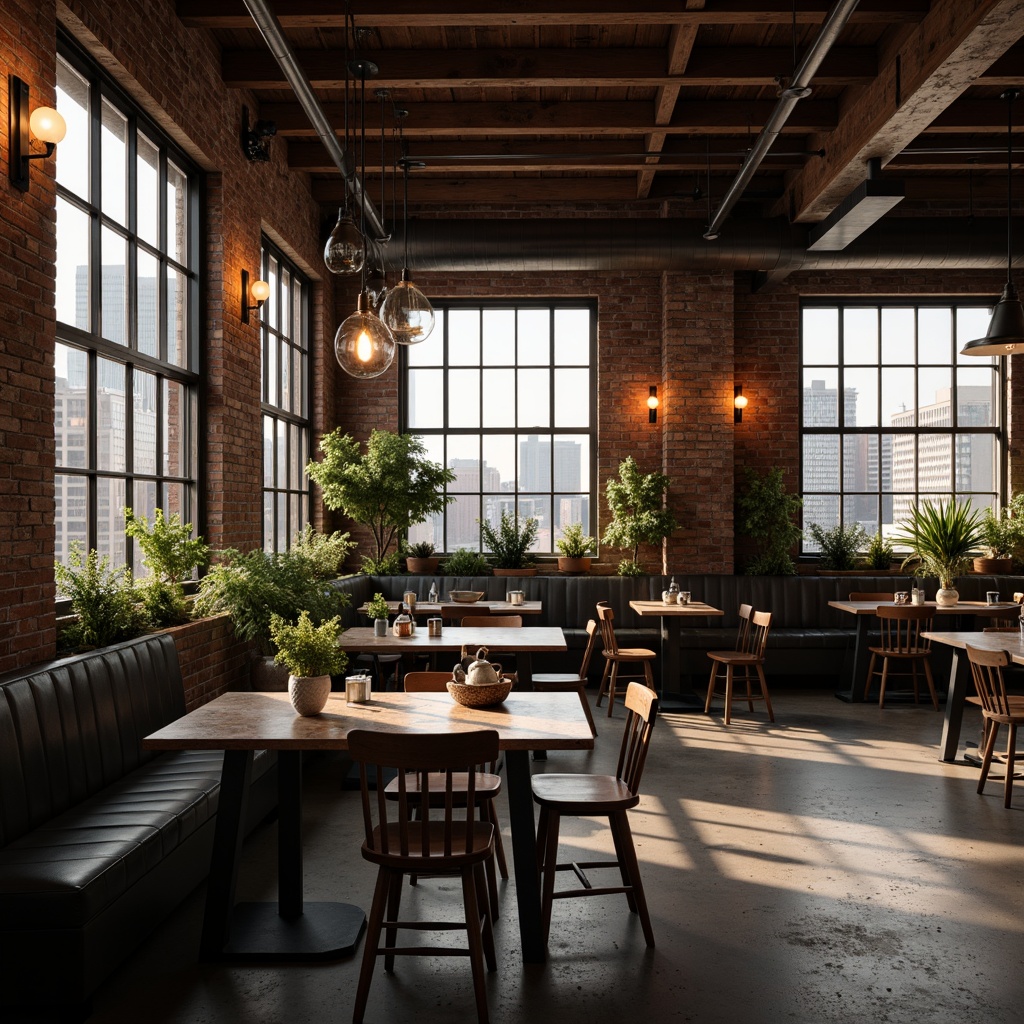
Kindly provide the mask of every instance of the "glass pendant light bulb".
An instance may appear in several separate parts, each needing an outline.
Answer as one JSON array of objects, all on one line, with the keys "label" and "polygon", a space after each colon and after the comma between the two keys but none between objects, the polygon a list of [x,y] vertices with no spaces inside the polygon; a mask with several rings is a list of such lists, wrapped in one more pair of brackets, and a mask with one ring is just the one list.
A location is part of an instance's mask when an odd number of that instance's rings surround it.
[{"label": "glass pendant light bulb", "polygon": [[394,336],[396,342],[408,345],[420,343],[428,337],[434,328],[435,315],[431,304],[425,295],[409,278],[409,270],[404,268],[401,281],[391,289],[380,308],[380,316]]},{"label": "glass pendant light bulb", "polygon": [[364,262],[364,249],[362,235],[347,209],[339,209],[337,221],[327,241],[324,251],[324,260],[327,267],[333,274],[348,275],[361,273]]},{"label": "glass pendant light bulb", "polygon": [[370,310],[366,291],[360,293],[356,312],[349,316],[338,328],[335,338],[335,354],[340,367],[352,377],[366,379],[377,377],[384,373],[392,364],[396,349],[395,341],[387,326]]},{"label": "glass pendant light bulb", "polygon": [[379,311],[388,291],[386,276],[381,259],[375,254],[371,254],[368,258],[366,265],[365,289],[367,293],[370,306]]}]

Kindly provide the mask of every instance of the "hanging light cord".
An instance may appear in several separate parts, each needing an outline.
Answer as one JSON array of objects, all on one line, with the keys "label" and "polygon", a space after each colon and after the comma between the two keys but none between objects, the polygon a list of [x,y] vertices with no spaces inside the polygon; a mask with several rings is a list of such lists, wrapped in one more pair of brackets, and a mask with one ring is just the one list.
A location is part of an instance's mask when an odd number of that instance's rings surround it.
[{"label": "hanging light cord", "polygon": [[365,118],[365,87],[366,71],[365,67],[361,67],[360,112],[361,128],[360,151],[360,159],[362,170],[360,185],[360,232],[362,237],[363,251],[363,259],[361,273],[361,293],[365,294],[367,250],[367,243],[365,229],[365,200],[362,193],[363,182],[365,182],[366,174]]},{"label": "hanging light cord", "polygon": [[408,271],[408,191],[409,169],[407,162],[403,162],[403,246],[404,250],[403,257],[403,271]]},{"label": "hanging light cord", "polygon": [[1013,125],[1013,102],[1017,95],[1017,91],[1012,89],[1007,91],[1008,109],[1007,169],[1007,279],[1009,284],[1012,280],[1012,187]]}]

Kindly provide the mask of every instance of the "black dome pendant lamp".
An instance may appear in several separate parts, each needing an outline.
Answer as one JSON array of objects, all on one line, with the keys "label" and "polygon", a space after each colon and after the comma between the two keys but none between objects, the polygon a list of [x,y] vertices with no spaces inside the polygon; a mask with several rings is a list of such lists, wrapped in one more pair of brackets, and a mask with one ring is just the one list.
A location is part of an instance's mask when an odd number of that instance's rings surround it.
[{"label": "black dome pendant lamp", "polygon": [[1013,121],[1012,113],[1013,101],[1020,96],[1020,89],[1008,89],[999,97],[1006,100],[1008,105],[1007,161],[1007,280],[1000,298],[995,307],[986,336],[969,342],[963,348],[961,354],[979,356],[1008,355],[1018,352],[1024,352],[1024,309],[1012,280],[1012,179],[1013,145],[1012,139]]}]

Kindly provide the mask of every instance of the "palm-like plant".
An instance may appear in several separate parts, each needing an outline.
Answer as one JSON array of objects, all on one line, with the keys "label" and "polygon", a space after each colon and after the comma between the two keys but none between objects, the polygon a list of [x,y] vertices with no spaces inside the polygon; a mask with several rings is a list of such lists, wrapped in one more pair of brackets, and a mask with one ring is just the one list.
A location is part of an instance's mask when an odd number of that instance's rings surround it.
[{"label": "palm-like plant", "polygon": [[903,567],[912,566],[916,575],[937,575],[941,589],[953,589],[955,578],[970,566],[973,552],[981,542],[982,513],[965,503],[961,504],[951,499],[934,503],[927,501],[912,507],[909,516],[899,525],[902,532],[893,537],[894,544],[910,546],[911,552],[904,560]]}]

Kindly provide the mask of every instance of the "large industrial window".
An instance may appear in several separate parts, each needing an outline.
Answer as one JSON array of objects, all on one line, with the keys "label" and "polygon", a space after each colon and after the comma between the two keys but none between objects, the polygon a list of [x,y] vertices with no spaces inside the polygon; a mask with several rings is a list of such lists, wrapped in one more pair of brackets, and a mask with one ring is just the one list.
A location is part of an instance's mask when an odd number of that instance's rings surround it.
[{"label": "large industrial window", "polygon": [[139,551],[125,534],[124,507],[151,519],[156,508],[195,523],[197,510],[197,369],[198,263],[196,174],[191,164],[91,63],[63,47],[57,62],[57,106],[67,122],[67,136],[57,149],[55,414],[56,466],[56,558],[66,563],[73,542],[109,557],[112,566],[129,565],[140,571]]},{"label": "large industrial window", "polygon": [[[913,504],[955,497],[981,509],[1000,501],[1005,447],[1002,364],[998,359],[958,355],[966,341],[985,335],[992,308],[979,305],[899,301],[889,304],[832,301],[802,306],[802,486],[804,526],[817,523],[827,528],[860,524],[868,534],[893,535]],[[813,542],[804,540],[807,553],[817,550]]]},{"label": "large industrial window", "polygon": [[551,553],[565,526],[578,521],[592,534],[596,449],[595,412],[596,307],[584,300],[487,304],[476,302],[434,302],[438,322],[425,342],[403,349],[403,428],[423,439],[430,458],[453,470],[457,480],[447,488],[453,499],[445,512],[410,530],[410,542],[429,541],[441,552],[462,548],[481,550],[480,521],[498,525],[502,511],[538,519],[537,553]]},{"label": "large industrial window", "polygon": [[264,450],[263,519],[263,544],[267,551],[286,551],[295,536],[309,521],[310,485],[304,469],[309,457],[308,399],[309,395],[309,282],[281,252],[264,239],[262,255],[262,277],[270,286],[270,296],[261,309],[263,445]]}]

